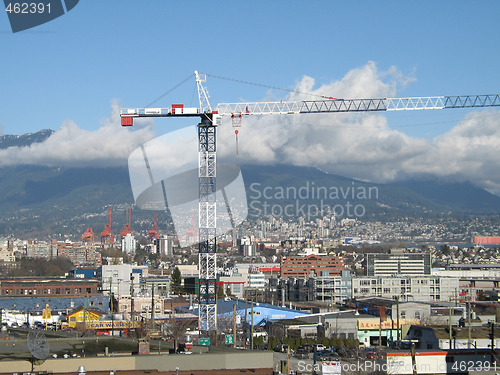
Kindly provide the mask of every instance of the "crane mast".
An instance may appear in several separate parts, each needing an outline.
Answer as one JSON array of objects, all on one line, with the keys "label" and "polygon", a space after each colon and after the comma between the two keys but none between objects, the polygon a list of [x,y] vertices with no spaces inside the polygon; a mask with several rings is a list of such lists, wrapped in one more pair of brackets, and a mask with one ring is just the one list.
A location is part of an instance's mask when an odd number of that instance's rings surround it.
[{"label": "crane mast", "polygon": [[199,191],[198,221],[199,277],[199,329],[203,332],[215,332],[217,328],[217,286],[216,282],[217,272],[216,255],[217,251],[216,168],[216,130],[223,116],[239,117],[250,115],[287,114],[366,112],[413,110],[426,110],[500,106],[500,95],[476,95],[394,98],[364,99],[338,99],[325,96],[323,100],[232,103],[219,103],[215,109],[210,104],[208,92],[204,86],[206,75],[196,71],[195,74],[199,100],[199,108],[186,108],[179,104],[166,108],[137,108],[121,110],[121,126],[132,126],[134,118],[141,117],[199,117],[202,121],[197,125],[198,133],[198,169]]}]

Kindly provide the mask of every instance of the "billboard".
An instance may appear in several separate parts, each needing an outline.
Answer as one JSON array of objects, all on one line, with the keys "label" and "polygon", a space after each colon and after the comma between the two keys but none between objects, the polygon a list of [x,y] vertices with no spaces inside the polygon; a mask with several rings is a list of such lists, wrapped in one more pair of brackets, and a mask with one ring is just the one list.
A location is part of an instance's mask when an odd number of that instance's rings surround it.
[{"label": "billboard", "polygon": [[141,326],[140,322],[136,321],[96,321],[92,322],[86,322],[85,325],[86,329],[93,330],[98,330],[103,329],[101,330],[122,329],[129,329],[140,328]]}]

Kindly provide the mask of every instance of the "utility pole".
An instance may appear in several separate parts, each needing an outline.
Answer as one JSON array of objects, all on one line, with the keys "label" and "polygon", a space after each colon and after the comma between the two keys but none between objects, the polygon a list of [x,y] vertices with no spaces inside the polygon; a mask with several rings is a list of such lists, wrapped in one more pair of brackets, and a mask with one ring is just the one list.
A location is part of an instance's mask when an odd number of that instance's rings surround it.
[{"label": "utility pole", "polygon": [[399,303],[399,296],[396,296],[397,315],[397,335],[398,349],[400,345],[400,320]]},{"label": "utility pole", "polygon": [[452,298],[450,295],[449,304],[449,348],[451,351],[452,347]]},{"label": "utility pole", "polygon": [[493,322],[491,322],[491,332],[490,330],[491,347],[492,353],[494,353],[495,347],[495,323]]},{"label": "utility pole", "polygon": [[[245,316],[244,323],[246,328],[247,323],[247,319],[248,305],[248,301],[246,297],[246,292],[245,295]],[[247,343],[246,338],[247,338],[247,334],[246,333],[244,334],[245,338],[245,348],[247,347]]]},{"label": "utility pole", "polygon": [[413,375],[417,375],[416,355],[415,350],[415,344],[413,343],[411,343],[411,349],[412,367],[412,373]]},{"label": "utility pole", "polygon": [[236,340],[237,336],[236,327],[236,306],[237,300],[236,302],[233,306],[233,334],[234,338],[233,347],[236,348]]},{"label": "utility pole", "polygon": [[468,322],[468,342],[467,346],[469,350],[470,349],[471,343],[471,309],[470,298],[467,304]]},{"label": "utility pole", "polygon": [[134,277],[132,272],[130,275],[130,287],[131,301],[131,305],[130,320],[133,321],[134,321],[134,313],[135,309],[134,302],[134,283],[133,285]]},{"label": "utility pole", "polygon": [[85,310],[86,304],[86,296],[84,297],[83,308],[83,330],[85,336],[86,328],[86,308]]},{"label": "utility pole", "polygon": [[109,288],[110,304],[111,315],[112,325],[112,329],[111,332],[113,337],[114,335],[114,308],[112,288],[112,277],[110,277],[110,290]]},{"label": "utility pole", "polygon": [[252,297],[251,304],[251,326],[250,345],[250,349],[253,350],[253,339],[254,321],[254,314],[253,303],[253,299]]},{"label": "utility pole", "polygon": [[151,330],[154,330],[155,324],[155,309],[154,292],[154,283],[152,283],[152,296],[151,313]]},{"label": "utility pole", "polygon": [[382,318],[379,310],[379,340],[378,345],[379,353],[381,352],[382,342]]}]

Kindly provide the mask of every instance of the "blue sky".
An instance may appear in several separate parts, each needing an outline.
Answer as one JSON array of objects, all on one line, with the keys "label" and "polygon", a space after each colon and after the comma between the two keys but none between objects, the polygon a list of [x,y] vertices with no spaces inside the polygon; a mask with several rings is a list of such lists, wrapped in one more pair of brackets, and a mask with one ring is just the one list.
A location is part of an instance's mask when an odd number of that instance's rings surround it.
[{"label": "blue sky", "polygon": [[[495,93],[499,92],[498,71],[500,36],[497,23],[500,10],[499,1],[380,2],[362,1],[345,2],[333,1],[151,1],[112,0],[98,1],[82,0],[73,10],[60,18],[25,32],[11,34],[6,13],[0,17],[0,41],[3,50],[1,76],[2,88],[0,97],[3,108],[0,121],[4,134],[18,134],[43,128],[57,129],[63,120],[72,119],[81,127],[92,129],[99,126],[99,120],[108,115],[111,99],[117,99],[122,106],[143,106],[169,89],[195,70],[289,89],[306,74],[321,83],[340,79],[349,71],[373,60],[382,72],[394,66],[403,74],[412,74],[417,80],[398,92],[397,96],[423,96]],[[266,89],[212,79],[207,84],[214,101],[262,100],[266,94]],[[173,102],[192,102],[194,82],[190,82],[159,103],[166,106]],[[427,125],[411,132],[432,132]],[[430,116],[441,122],[441,116],[434,111]],[[461,113],[451,113],[453,119],[461,118]]]},{"label": "blue sky", "polygon": [[[3,134],[21,134],[47,128],[60,130],[59,141],[65,137],[102,139],[105,133],[112,151],[117,107],[141,107],[176,85],[195,70],[227,77],[290,89],[305,87],[338,96],[354,93],[359,97],[390,93],[398,97],[475,94],[494,94],[500,91],[498,68],[500,37],[498,27],[499,1],[432,1],[414,2],[392,1],[224,1],[82,0],[75,8],[60,18],[25,32],[12,33],[5,12],[0,17],[0,41],[2,48],[0,79],[0,126]],[[458,147],[467,147],[466,130],[456,127],[466,121],[465,127],[486,119],[485,133],[489,134],[498,122],[498,111],[472,111],[473,120],[464,120],[470,111],[446,110],[421,113],[407,112],[366,119],[372,128],[383,127],[383,137],[373,149],[381,148],[384,155],[373,155],[373,162],[384,162],[391,153],[401,164],[390,164],[381,175],[370,174],[366,156],[345,168],[331,168],[332,172],[349,174],[353,177],[381,181],[402,178],[406,174],[439,173],[432,168],[410,170],[400,162],[406,151],[421,154],[423,159],[407,161],[412,165],[435,159],[436,148],[456,143],[456,134],[461,132]],[[207,84],[213,103],[287,97],[285,92],[210,78]],[[166,107],[173,103],[197,104],[194,78],[154,105]],[[268,158],[247,154],[261,162],[286,162],[305,164],[287,155],[297,146],[290,140],[282,144],[267,143],[267,148],[279,149]],[[157,121],[154,126],[150,122],[136,132],[137,144],[176,126]],[[487,175],[496,168],[489,161],[480,183],[492,191],[500,190],[500,181],[492,181]],[[340,157],[320,156],[328,160],[311,159],[309,164],[320,167],[345,163]],[[310,118],[299,124],[293,120],[299,130],[320,125],[327,127],[330,120]],[[264,119],[255,138],[274,136],[272,120]],[[478,150],[487,146],[498,152],[500,138],[495,134],[489,144],[477,144]],[[116,129],[116,148],[127,138],[122,129]],[[349,130],[349,134],[330,134],[349,143],[348,135],[357,136]],[[441,167],[449,169],[462,162],[446,160]],[[452,174],[462,178],[471,172],[457,169]],[[23,150],[2,157],[23,158]],[[366,120],[349,117],[345,126]],[[470,170],[482,162],[480,158],[471,163]],[[350,76],[356,76],[352,87],[347,86]],[[363,151],[369,144],[361,142],[356,145]],[[314,85],[306,83],[304,76],[314,79]],[[319,148],[330,148],[335,144],[319,144]],[[44,157],[28,154],[24,160]],[[339,118],[331,120],[342,129]],[[100,158],[91,156],[89,162],[97,162]],[[315,139],[314,134],[308,134],[306,138]]]}]

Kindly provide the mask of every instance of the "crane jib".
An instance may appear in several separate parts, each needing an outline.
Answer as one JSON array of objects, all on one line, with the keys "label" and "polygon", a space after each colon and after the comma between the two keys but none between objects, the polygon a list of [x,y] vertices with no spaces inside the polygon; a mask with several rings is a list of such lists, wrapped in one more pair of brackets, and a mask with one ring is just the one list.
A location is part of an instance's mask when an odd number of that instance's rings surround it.
[{"label": "crane jib", "polygon": [[[500,106],[500,94],[490,95],[446,96],[426,97],[391,98],[369,99],[331,99],[307,101],[251,102],[243,103],[220,103],[212,113],[221,116],[250,115],[291,114],[361,112],[423,110],[484,107]],[[151,108],[121,109],[122,126],[131,126],[133,122],[132,117],[204,117],[205,113],[198,108],[184,108],[174,104],[171,108]]]}]

